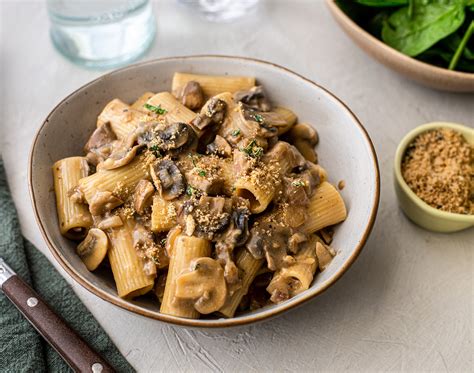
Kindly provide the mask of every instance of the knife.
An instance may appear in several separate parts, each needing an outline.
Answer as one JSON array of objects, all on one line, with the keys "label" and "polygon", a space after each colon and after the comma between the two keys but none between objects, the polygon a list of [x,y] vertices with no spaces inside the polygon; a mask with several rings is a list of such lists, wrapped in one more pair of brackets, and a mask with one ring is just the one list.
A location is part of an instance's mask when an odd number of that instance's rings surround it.
[{"label": "knife", "polygon": [[68,364],[74,370],[80,372],[104,373],[109,372],[114,372],[114,370],[102,357],[89,347],[85,341],[74,331],[40,298],[36,292],[19,277],[16,274],[0,256],[0,289],[44,338],[60,355]]}]

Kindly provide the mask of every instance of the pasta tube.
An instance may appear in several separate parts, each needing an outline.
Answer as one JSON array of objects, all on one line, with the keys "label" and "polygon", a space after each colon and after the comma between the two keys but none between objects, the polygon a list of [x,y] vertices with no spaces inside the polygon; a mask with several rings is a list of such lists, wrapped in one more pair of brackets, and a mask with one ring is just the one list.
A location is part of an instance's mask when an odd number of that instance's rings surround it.
[{"label": "pasta tube", "polygon": [[218,312],[227,317],[233,317],[244,295],[246,295],[250,285],[255,278],[263,263],[264,259],[255,259],[245,248],[238,252],[235,262],[241,273],[242,287],[230,296],[225,304]]},{"label": "pasta tube", "polygon": [[118,294],[122,298],[130,299],[144,294],[151,290],[154,284],[154,276],[146,274],[144,269],[145,261],[138,255],[133,245],[133,231],[134,223],[132,219],[124,219],[124,225],[120,227],[111,229],[107,232],[110,242],[110,247],[108,251],[108,256],[116,285]]},{"label": "pasta tube", "polygon": [[131,106],[131,108],[135,110],[146,112],[146,110],[144,107],[144,106],[151,97],[155,95],[155,93],[151,92],[144,92]]},{"label": "pasta tube", "polygon": [[204,93],[208,98],[224,92],[229,92],[233,93],[240,90],[247,90],[253,87],[256,83],[254,77],[236,76],[223,76],[203,75],[180,73],[176,72],[173,77],[172,86],[172,92],[178,92],[180,88],[190,81],[195,81],[200,84]]},{"label": "pasta tube", "polygon": [[313,233],[325,227],[339,223],[346,219],[347,213],[344,202],[339,192],[330,183],[326,182],[321,183],[310,198],[310,203],[308,207],[308,219],[303,228],[303,231],[308,234]]},{"label": "pasta tube", "polygon": [[144,122],[150,119],[146,113],[133,109],[128,105],[118,99],[115,99],[108,103],[99,116],[97,122],[98,127],[108,122],[110,123],[111,127],[118,139],[123,139],[127,137],[129,133],[135,129],[140,122]]},{"label": "pasta tube", "polygon": [[175,297],[176,291],[176,280],[179,275],[191,270],[190,265],[193,259],[204,257],[209,257],[211,253],[211,247],[209,241],[205,239],[192,236],[179,235],[175,240],[170,262],[163,299],[160,310],[160,312],[171,315],[189,318],[198,318],[199,314],[195,309],[192,303]]},{"label": "pasta tube", "polygon": [[250,206],[250,211],[255,214],[262,212],[266,209],[274,197],[280,184],[280,169],[274,164],[265,164],[260,167],[253,169],[251,173],[240,177],[236,180],[234,185],[235,191],[235,195],[249,200]]},{"label": "pasta tube", "polygon": [[311,237],[310,241],[303,247],[299,253],[295,256],[294,261],[275,273],[270,283],[267,288],[267,290],[272,296],[271,300],[277,302],[294,296],[309,288],[314,277],[314,275],[318,266],[318,259],[316,255],[316,246],[317,242],[315,237]]},{"label": "pasta tube", "polygon": [[91,215],[86,205],[70,199],[70,193],[78,184],[80,179],[87,176],[89,168],[85,157],[71,157],[57,161],[53,166],[53,174],[56,199],[56,204],[60,230],[61,234],[68,238],[75,240],[79,240],[85,237],[87,231],[93,222]]},{"label": "pasta tube", "polygon": [[171,93],[167,92],[161,92],[156,94],[149,99],[147,103],[154,106],[159,107],[166,110],[166,113],[162,116],[165,118],[171,123],[174,122],[178,122],[189,123],[196,117],[196,113],[186,107],[179,102]]},{"label": "pasta tube", "polygon": [[152,210],[151,221],[151,230],[156,233],[161,232],[165,232],[171,230],[177,223],[176,219],[177,219],[176,209],[173,202],[164,200],[161,196],[155,195],[153,198]]},{"label": "pasta tube", "polygon": [[94,174],[84,178],[79,181],[79,187],[84,194],[86,201],[90,204],[92,199],[97,192],[109,191],[118,197],[124,199],[133,193],[136,186],[141,179],[149,179],[149,174],[148,167],[150,162],[155,158],[152,157],[140,156],[135,158],[132,162],[127,165],[111,170],[102,170]]}]

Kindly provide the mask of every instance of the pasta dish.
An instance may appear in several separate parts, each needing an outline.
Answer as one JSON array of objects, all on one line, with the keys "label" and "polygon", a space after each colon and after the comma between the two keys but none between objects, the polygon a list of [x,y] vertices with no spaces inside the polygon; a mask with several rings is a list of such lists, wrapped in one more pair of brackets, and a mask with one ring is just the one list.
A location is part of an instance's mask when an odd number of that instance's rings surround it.
[{"label": "pasta dish", "polygon": [[84,147],[84,154],[59,160],[52,166],[60,234],[78,242],[77,253],[89,271],[95,271],[99,266],[111,268],[119,297],[130,299],[150,293],[160,304],[160,312],[178,317],[195,318],[205,315],[232,317],[238,313],[285,301],[309,288],[316,274],[327,267],[336,253],[331,247],[334,225],[346,219],[346,207],[338,190],[328,182],[327,173],[320,165],[314,148],[319,136],[310,124],[300,122],[290,109],[273,105],[262,86],[252,77],[216,76],[174,73],[170,92],[145,93],[130,105],[117,98],[108,103],[98,117],[97,126]]}]

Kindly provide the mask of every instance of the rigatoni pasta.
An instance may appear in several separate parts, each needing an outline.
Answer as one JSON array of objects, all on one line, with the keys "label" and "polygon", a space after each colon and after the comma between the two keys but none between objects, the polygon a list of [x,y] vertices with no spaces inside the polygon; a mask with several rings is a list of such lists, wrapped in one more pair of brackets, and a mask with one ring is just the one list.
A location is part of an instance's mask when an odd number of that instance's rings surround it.
[{"label": "rigatoni pasta", "polygon": [[145,260],[137,255],[133,240],[134,228],[134,220],[126,218],[123,226],[109,230],[108,235],[110,243],[108,254],[109,261],[117,288],[118,295],[123,298],[131,299],[137,296],[145,294],[153,288],[155,278],[154,273],[145,273]]},{"label": "rigatoni pasta", "polygon": [[57,210],[60,230],[62,234],[68,238],[76,240],[85,238],[88,228],[92,226],[92,218],[86,205],[81,202],[75,195],[79,180],[87,176],[89,171],[89,166],[85,157],[71,157],[60,160],[53,165],[54,189],[55,189]]},{"label": "rigatoni pasta", "polygon": [[319,139],[317,132],[308,123],[299,123],[296,113],[282,106],[274,107],[263,88],[251,77],[213,76],[175,73],[170,92],[146,92],[130,104],[114,98],[99,115],[96,128],[85,147],[86,157],[73,157],[58,161],[53,169],[61,234],[74,239],[86,237],[76,250],[88,269],[95,271],[107,254],[119,296],[127,299],[155,293],[162,313],[185,318],[205,317],[210,314],[227,317],[273,303],[283,302],[309,288],[315,276],[329,266],[335,253],[328,245],[328,229],[346,219],[347,213],[341,194],[329,183],[327,171],[319,165],[314,147]]},{"label": "rigatoni pasta", "polygon": [[247,90],[255,86],[255,77],[237,76],[217,76],[181,73],[177,72],[173,77],[171,90],[175,93],[188,82],[193,81],[197,82],[201,86],[204,93],[207,97],[212,97],[224,92],[228,92],[233,93],[242,90]]}]

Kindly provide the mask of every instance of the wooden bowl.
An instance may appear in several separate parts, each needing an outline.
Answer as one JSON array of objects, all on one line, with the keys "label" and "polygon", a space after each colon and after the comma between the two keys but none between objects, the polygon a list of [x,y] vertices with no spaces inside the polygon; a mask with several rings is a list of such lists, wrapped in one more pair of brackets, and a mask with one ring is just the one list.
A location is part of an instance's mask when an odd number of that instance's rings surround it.
[{"label": "wooden bowl", "polygon": [[[246,324],[269,318],[301,304],[321,293],[337,281],[353,263],[363,248],[374,223],[378,207],[380,188],[379,174],[376,154],[368,134],[354,114],[337,98],[325,89],[311,81],[282,67],[270,63],[247,58],[220,56],[186,56],[160,59],[133,65],[105,75],[76,90],[57,105],[41,125],[32,145],[29,164],[29,187],[33,206],[40,229],[56,260],[81,285],[103,299],[138,314],[163,321],[186,326],[209,327],[220,327]],[[272,100],[277,104],[288,106],[298,114],[301,121],[314,124],[320,136],[320,142],[317,148],[321,164],[328,172],[332,184],[344,179],[346,186],[341,192],[348,209],[348,216],[345,222],[337,226],[333,245],[338,253],[328,267],[322,273],[317,275],[310,289],[280,304],[269,306],[228,319],[187,319],[160,313],[158,300],[149,296],[127,301],[118,297],[110,271],[89,272],[75,252],[76,243],[64,238],[59,232],[53,187],[52,166],[55,161],[65,157],[81,154],[83,146],[95,127],[97,116],[108,102],[117,97],[129,103],[146,91],[158,92],[170,89],[172,77],[175,71],[222,75],[251,75],[264,85]]]},{"label": "wooden bowl", "polygon": [[425,63],[408,56],[398,51],[387,45],[366,31],[358,25],[338,7],[334,0],[326,0],[326,3],[331,13],[337,22],[351,39],[368,54],[373,57],[386,66],[411,79],[429,87],[441,90],[455,92],[474,92],[474,73],[460,72],[450,70]]}]

